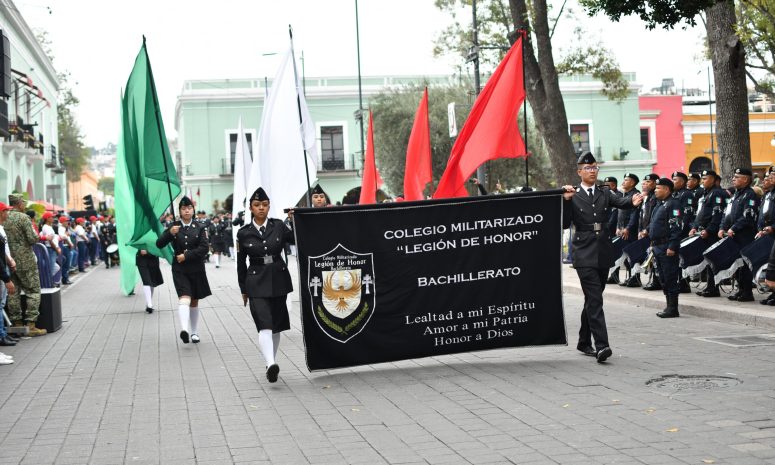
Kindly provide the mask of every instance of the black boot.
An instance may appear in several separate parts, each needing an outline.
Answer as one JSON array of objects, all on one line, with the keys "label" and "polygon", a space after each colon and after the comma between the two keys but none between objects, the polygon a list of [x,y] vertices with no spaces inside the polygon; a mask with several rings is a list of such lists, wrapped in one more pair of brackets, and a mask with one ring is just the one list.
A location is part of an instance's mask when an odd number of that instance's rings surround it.
[{"label": "black boot", "polygon": [[678,295],[667,295],[666,298],[667,304],[667,308],[662,312],[657,313],[656,315],[661,318],[675,318],[679,317],[678,304]]},{"label": "black boot", "polygon": [[764,299],[759,302],[761,305],[775,305],[775,291],[768,296],[768,297]]}]

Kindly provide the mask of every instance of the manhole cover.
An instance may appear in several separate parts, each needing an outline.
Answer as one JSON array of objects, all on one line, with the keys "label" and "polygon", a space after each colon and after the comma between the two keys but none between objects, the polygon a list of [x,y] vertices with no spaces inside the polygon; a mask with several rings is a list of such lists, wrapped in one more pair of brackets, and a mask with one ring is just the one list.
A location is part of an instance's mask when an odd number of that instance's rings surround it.
[{"label": "manhole cover", "polygon": [[670,389],[678,391],[691,390],[711,390],[729,388],[743,383],[740,379],[733,377],[709,375],[680,375],[674,374],[652,379],[646,382],[647,386],[666,389]]},{"label": "manhole cover", "polygon": [[701,337],[695,338],[698,340],[715,343],[737,348],[744,347],[775,345],[775,334],[759,334],[755,335],[742,335],[730,336],[708,337]]}]

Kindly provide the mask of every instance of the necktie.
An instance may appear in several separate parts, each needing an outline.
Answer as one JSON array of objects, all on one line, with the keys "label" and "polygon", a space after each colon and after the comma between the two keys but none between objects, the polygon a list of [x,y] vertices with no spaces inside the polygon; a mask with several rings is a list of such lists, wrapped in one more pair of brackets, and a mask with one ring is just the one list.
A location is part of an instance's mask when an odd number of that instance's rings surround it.
[{"label": "necktie", "polygon": [[587,191],[590,198],[594,197],[593,196],[593,190],[592,188],[588,188]]},{"label": "necktie", "polygon": [[265,230],[265,226],[261,225],[259,229],[259,233],[260,237],[263,237]]}]

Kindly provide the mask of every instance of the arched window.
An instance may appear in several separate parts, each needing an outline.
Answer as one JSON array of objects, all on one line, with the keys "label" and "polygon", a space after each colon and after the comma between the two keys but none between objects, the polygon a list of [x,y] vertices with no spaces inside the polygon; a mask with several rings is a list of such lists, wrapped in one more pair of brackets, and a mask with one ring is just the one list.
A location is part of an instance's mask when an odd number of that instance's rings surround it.
[{"label": "arched window", "polygon": [[699,173],[705,170],[712,170],[713,163],[709,158],[705,157],[696,157],[691,163],[689,169],[690,173]]}]

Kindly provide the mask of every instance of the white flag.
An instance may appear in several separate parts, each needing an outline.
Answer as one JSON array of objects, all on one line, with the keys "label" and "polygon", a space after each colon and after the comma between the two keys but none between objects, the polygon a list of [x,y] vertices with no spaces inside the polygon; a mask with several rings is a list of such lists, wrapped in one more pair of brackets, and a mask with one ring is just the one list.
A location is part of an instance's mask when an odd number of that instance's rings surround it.
[{"label": "white flag", "polygon": [[[316,165],[317,155],[315,126],[311,119],[295,69],[291,45],[284,55],[264,106],[258,144],[258,152],[260,156],[254,157],[247,191],[248,196],[259,187],[263,187],[271,201],[271,209],[269,215],[276,218],[286,218],[283,209],[294,207],[306,193],[308,187],[305,172],[304,150],[307,150],[306,168],[311,186],[317,180],[317,170]],[[302,125],[299,121],[299,105],[302,113]]]},{"label": "white flag", "polygon": [[[234,182],[233,195],[232,218],[237,219],[240,212],[245,212],[245,218],[250,218],[250,214],[246,207],[246,196],[248,197],[253,193],[247,191],[251,172],[252,158],[259,158],[257,157],[251,157],[250,148],[248,145],[241,118],[240,117],[238,125],[237,143],[235,151]],[[235,227],[233,230],[233,238],[235,245],[237,233],[239,228]]]}]

